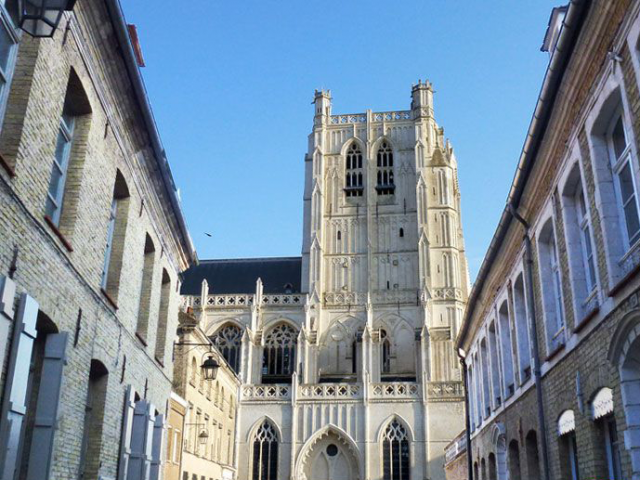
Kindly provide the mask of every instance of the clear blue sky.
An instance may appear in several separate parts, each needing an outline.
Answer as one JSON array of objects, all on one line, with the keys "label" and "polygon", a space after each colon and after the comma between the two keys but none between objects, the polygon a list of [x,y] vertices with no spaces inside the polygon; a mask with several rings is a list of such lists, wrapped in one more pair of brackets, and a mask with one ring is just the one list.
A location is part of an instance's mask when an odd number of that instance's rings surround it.
[{"label": "clear blue sky", "polygon": [[166,0],[121,0],[128,22],[136,24],[147,66],[143,73],[158,125],[181,196],[186,217],[200,258],[221,258],[299,255],[301,249],[303,177],[303,161],[312,124],[314,88],[331,88],[334,114],[409,108],[411,83],[427,78],[434,82],[436,119],[452,142],[458,159],[463,211],[463,223],[472,279],[476,274],[503,209],[549,57],[540,50],[551,8],[563,0],[414,0],[387,1],[369,0],[284,0],[194,0],[177,2]]}]

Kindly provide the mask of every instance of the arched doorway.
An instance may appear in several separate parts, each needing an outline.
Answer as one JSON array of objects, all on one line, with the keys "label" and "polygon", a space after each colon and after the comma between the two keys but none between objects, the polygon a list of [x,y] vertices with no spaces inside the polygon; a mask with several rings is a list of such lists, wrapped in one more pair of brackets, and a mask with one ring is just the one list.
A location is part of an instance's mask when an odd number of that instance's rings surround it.
[{"label": "arched doorway", "polygon": [[300,480],[360,480],[358,454],[353,443],[345,438],[341,432],[330,427],[310,439],[302,450],[299,464]]}]

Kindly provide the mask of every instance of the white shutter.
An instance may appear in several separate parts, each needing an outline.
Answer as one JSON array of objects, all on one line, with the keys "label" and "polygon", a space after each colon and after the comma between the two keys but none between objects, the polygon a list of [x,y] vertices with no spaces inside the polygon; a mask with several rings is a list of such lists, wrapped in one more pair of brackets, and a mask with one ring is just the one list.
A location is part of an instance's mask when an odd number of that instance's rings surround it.
[{"label": "white shutter", "polygon": [[[34,341],[36,336],[36,323],[39,306],[35,300],[26,294],[22,294],[18,311],[15,320],[12,343],[11,354],[8,364],[6,384],[0,419],[0,480],[13,480],[20,444],[22,427],[27,405],[26,399],[30,365]],[[3,301],[9,299],[3,297]]]},{"label": "white shutter", "polygon": [[158,415],[155,419],[153,430],[153,440],[152,444],[151,457],[150,480],[160,480],[162,468],[162,460],[163,444],[165,429],[164,415]]},{"label": "white shutter", "polygon": [[120,455],[118,470],[118,480],[126,480],[131,450],[131,435],[135,404],[135,391],[131,385],[128,385],[125,393],[125,397],[123,413],[123,418],[121,434]]},{"label": "white shutter", "polygon": [[58,418],[58,407],[60,398],[63,375],[63,368],[66,363],[66,348],[68,336],[65,332],[63,333],[47,335],[35,416],[27,476],[27,480],[44,480],[49,479],[53,449],[54,436]]},{"label": "white shutter", "polygon": [[141,400],[135,404],[132,427],[131,440],[131,450],[126,480],[149,480],[151,461],[151,455],[155,415],[151,413],[155,410],[155,407],[146,400]]}]

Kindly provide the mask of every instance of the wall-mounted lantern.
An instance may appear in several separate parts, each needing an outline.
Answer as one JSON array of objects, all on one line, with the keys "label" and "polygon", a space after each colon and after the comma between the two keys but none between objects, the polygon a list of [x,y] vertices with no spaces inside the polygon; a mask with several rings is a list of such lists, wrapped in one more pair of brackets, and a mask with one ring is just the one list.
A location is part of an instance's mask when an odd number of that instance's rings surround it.
[{"label": "wall-mounted lantern", "polygon": [[61,19],[63,11],[73,9],[76,0],[19,0],[19,20],[20,28],[28,34],[34,37],[51,37],[57,28]]}]

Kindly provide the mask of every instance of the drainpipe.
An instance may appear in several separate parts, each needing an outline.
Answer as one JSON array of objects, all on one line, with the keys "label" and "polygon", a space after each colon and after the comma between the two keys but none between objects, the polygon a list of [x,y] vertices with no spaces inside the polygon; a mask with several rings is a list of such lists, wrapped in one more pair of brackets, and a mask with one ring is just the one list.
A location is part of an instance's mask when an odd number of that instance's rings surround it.
[{"label": "drainpipe", "polygon": [[538,421],[540,432],[544,473],[545,480],[550,480],[549,461],[546,426],[545,420],[542,389],[539,350],[537,331],[533,284],[533,257],[531,241],[529,234],[529,225],[525,219],[517,213],[516,209],[510,202],[508,206],[511,215],[524,227],[525,231],[524,239],[526,252],[525,253],[525,271],[527,287],[526,295],[529,308],[529,329],[532,338],[534,369],[534,379],[536,391]]},{"label": "drainpipe", "polygon": [[467,478],[470,480],[474,480],[473,478],[471,442],[471,433],[470,410],[469,391],[467,381],[467,368],[465,360],[465,356],[462,349],[458,349],[458,354],[462,368],[462,373],[465,397],[465,430],[467,455],[467,467],[468,473]]}]

